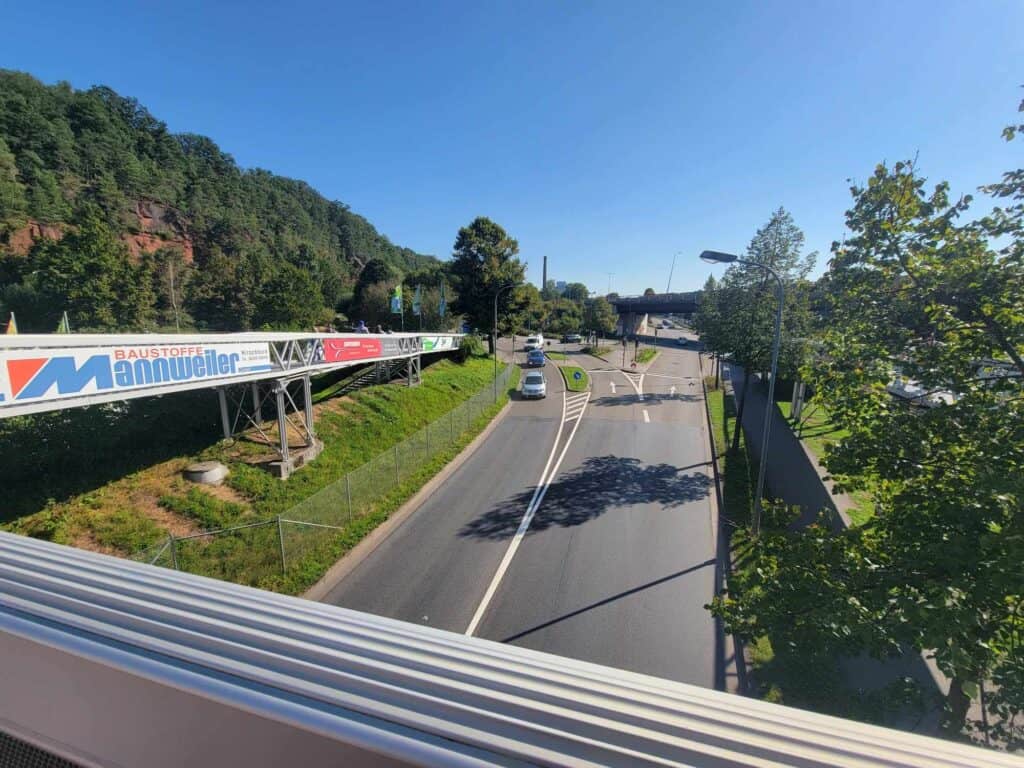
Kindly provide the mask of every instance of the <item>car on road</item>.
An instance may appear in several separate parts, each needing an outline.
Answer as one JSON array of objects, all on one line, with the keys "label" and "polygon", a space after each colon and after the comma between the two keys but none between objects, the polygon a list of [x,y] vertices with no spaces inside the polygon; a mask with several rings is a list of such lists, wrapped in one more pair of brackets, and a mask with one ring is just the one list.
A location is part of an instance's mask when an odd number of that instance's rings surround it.
[{"label": "car on road", "polygon": [[527,366],[532,367],[539,366],[543,367],[546,363],[545,353],[540,349],[535,349],[528,352],[526,362]]},{"label": "car on road", "polygon": [[543,349],[544,345],[544,340],[541,334],[528,336],[525,343],[524,348],[527,351],[538,349]]},{"label": "car on road", "polygon": [[580,343],[582,340],[582,336],[577,333],[570,333],[562,336],[562,343]]},{"label": "car on road", "polygon": [[684,347],[688,346],[688,339],[681,336],[676,339],[676,344],[679,346]]},{"label": "car on road", "polygon": [[524,378],[521,392],[524,399],[529,398],[546,398],[546,378],[542,372],[534,371],[530,371]]}]

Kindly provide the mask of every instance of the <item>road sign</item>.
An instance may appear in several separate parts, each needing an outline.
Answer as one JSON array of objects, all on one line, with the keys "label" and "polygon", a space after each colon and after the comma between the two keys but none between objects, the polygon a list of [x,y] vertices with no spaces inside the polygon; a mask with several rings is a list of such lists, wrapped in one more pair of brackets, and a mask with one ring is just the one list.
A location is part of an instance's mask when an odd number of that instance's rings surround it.
[{"label": "road sign", "polygon": [[578,381],[582,379],[582,372],[580,371],[575,371],[573,375],[574,379]]}]

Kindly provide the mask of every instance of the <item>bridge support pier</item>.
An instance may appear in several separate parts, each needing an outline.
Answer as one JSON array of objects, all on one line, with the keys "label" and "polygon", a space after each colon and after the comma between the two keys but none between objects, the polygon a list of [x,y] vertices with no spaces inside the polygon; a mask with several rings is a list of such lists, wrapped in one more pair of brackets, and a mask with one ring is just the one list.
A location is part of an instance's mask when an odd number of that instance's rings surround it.
[{"label": "bridge support pier", "polygon": [[[248,430],[254,430],[268,447],[272,448],[277,456],[266,465],[272,473],[283,479],[318,455],[324,446],[316,438],[315,432],[310,373],[296,377],[254,382],[236,387],[218,387],[222,429],[227,440]],[[263,421],[263,403],[270,399],[276,412],[276,428],[266,426]],[[294,385],[301,385],[302,406],[301,411],[295,396],[299,387]],[[296,446],[294,436],[297,431],[301,442]]]},{"label": "bridge support pier", "polygon": [[407,364],[407,385],[411,387],[421,383],[421,358],[419,354],[408,357]]}]

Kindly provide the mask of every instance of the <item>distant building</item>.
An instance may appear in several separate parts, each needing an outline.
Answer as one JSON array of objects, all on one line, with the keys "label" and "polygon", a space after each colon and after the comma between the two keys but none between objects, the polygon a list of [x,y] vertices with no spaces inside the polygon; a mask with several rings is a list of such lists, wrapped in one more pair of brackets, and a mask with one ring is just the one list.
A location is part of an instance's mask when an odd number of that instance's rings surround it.
[{"label": "distant building", "polygon": [[560,295],[564,295],[567,288],[567,281],[556,281],[555,288],[556,292]]}]

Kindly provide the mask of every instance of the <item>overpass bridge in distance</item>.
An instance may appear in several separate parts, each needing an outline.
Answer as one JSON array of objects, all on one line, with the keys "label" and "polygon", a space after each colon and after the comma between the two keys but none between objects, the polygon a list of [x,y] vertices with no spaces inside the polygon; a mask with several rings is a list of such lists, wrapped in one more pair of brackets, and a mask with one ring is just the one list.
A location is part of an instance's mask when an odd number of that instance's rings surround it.
[{"label": "overpass bridge in distance", "polygon": [[648,314],[680,314],[689,317],[696,311],[701,291],[629,296],[618,296],[607,300],[615,307],[619,317],[619,324],[621,332],[626,335],[644,332]]},{"label": "overpass bridge in distance", "polygon": [[[254,332],[214,334],[45,334],[0,336],[0,419],[206,388],[217,390],[225,440],[251,427],[256,429],[280,457],[271,467],[283,477],[320,453],[313,422],[311,377],[341,369],[374,364],[379,381],[396,365],[403,365],[409,386],[419,383],[421,355],[453,351],[460,346],[462,335],[433,333],[363,334]],[[272,404],[276,412],[276,439],[263,429],[263,407]],[[288,438],[289,426],[302,440],[301,448],[294,454]]]}]

